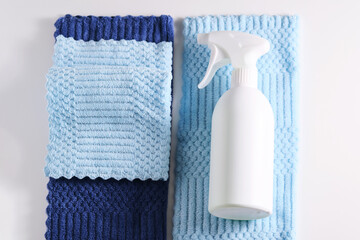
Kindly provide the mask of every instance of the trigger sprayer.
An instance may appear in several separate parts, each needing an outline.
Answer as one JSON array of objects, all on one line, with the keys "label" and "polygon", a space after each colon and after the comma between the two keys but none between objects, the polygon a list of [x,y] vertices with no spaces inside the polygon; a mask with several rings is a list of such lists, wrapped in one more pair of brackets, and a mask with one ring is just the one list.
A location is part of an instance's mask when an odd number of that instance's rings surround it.
[{"label": "trigger sprayer", "polygon": [[273,168],[274,146],[274,118],[271,106],[267,99],[257,88],[257,75],[256,61],[263,55],[269,51],[270,45],[266,39],[247,33],[231,31],[220,31],[198,35],[198,44],[207,44],[211,51],[210,61],[205,75],[198,87],[203,88],[208,85],[218,69],[228,64],[232,64],[233,68],[231,80],[231,88],[222,95],[215,107],[212,118],[210,169],[209,196],[208,210],[211,214],[222,218],[240,220],[247,220],[268,217],[272,212],[273,196]]}]

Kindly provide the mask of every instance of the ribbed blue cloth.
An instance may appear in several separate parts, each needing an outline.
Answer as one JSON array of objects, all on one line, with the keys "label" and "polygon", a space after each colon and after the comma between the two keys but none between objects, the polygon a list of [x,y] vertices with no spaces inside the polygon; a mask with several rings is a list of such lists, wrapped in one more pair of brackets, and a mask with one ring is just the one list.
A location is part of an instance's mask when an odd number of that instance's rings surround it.
[{"label": "ribbed blue cloth", "polygon": [[49,123],[50,133],[50,141],[48,148],[47,165],[45,169],[46,175],[54,178],[89,177],[93,179],[100,177],[104,179],[112,178],[119,179],[126,178],[130,180],[137,179],[168,180],[171,134],[170,130],[171,126],[170,107],[171,103],[172,55],[172,45],[168,41],[156,44],[143,41],[127,40],[116,41],[112,40],[103,40],[86,42],[58,36],[55,46],[54,58],[54,66],[50,70],[47,77]]},{"label": "ribbed blue cloth", "polygon": [[53,58],[54,66],[59,67],[95,67],[112,66],[135,67],[140,67],[165,71],[171,73],[172,67],[172,43],[170,42],[153,43],[144,41],[126,40],[107,40],[91,41],[75,40],[71,37],[67,38],[61,35],[56,38]]},{"label": "ribbed blue cloth", "polygon": [[166,181],[153,181],[149,180],[145,181],[137,180],[131,181],[124,179],[120,181],[112,179],[106,180],[100,179],[92,180],[88,178],[81,179],[73,178],[70,180],[63,178],[55,179],[51,177],[48,186],[49,193],[47,197],[49,204],[47,210],[48,218],[46,222],[47,226],[51,227],[51,231],[47,231],[45,235],[46,239],[57,239],[61,240],[70,239],[77,239],[81,240],[90,239],[127,239],[131,240],[136,239],[166,239],[166,222],[167,196],[167,190],[168,186]]},{"label": "ribbed blue cloth", "polygon": [[[294,221],[294,189],[297,154],[298,131],[297,102],[298,81],[297,74],[297,17],[291,16],[205,16],[207,17],[185,18],[184,23],[183,95],[181,103],[178,133],[178,144],[176,160],[176,181],[173,236],[175,240],[200,239],[290,239],[295,238]],[[231,30],[247,32],[258,35],[269,40],[271,44],[271,51],[261,58],[257,65],[259,72],[258,87],[270,101],[275,115],[275,148],[274,171],[274,208],[271,217],[259,220],[245,221],[237,221],[221,219],[210,215],[208,211],[210,142],[212,112],[215,105],[222,94],[230,88],[231,67],[224,67],[219,70],[210,84],[203,90],[198,90],[197,85],[203,78],[209,61],[210,51],[206,46],[197,44],[197,34],[220,30]]]},{"label": "ribbed blue cloth", "polygon": [[[162,52],[157,52],[151,56],[156,58],[156,63],[151,59],[151,65],[145,66],[148,62],[143,48],[130,54],[123,48],[117,48],[117,52],[104,46],[100,49],[106,48],[109,54],[105,56],[98,51],[100,58],[90,53],[91,57],[87,57],[90,49],[85,46],[99,47],[92,40],[101,42],[102,39],[147,41],[165,46],[165,42],[173,43],[173,21],[170,16],[152,17],[119,17],[86,17],[66,15],[55,22],[57,43],[60,48],[55,50],[63,53],[54,58],[54,66],[49,72],[52,77],[60,73],[61,79],[69,79],[68,73],[75,78],[68,81],[62,82],[56,81],[55,85],[48,82],[49,92],[48,100],[55,96],[50,96],[51,92],[56,94],[62,89],[66,96],[56,95],[60,98],[64,97],[64,101],[56,101],[62,106],[74,106],[81,103],[68,96],[74,96],[75,92],[86,91],[86,87],[76,88],[69,83],[80,80],[87,80],[88,85],[99,90],[97,93],[105,92],[109,94],[107,82],[93,81],[103,79],[119,83],[119,85],[110,84],[115,93],[124,86],[134,86],[125,81],[116,81],[129,76],[137,83],[152,73],[159,75],[155,85],[140,85],[144,94],[156,92],[160,94],[162,87],[169,86],[163,82],[171,73],[171,62],[164,60],[167,55]],[[48,218],[46,222],[47,230],[45,235],[46,239],[56,240],[73,239],[81,240],[86,239],[166,239],[166,217],[168,180],[150,180],[142,181],[138,179],[131,181],[124,179],[116,180],[112,178],[105,180],[100,178],[92,179],[86,177],[82,179],[75,177],[68,179],[63,177],[56,179],[51,177],[48,186],[49,193],[47,198],[49,203],[47,210]],[[91,104],[92,99],[82,96],[89,103],[88,107],[95,107],[104,110],[108,106],[118,108],[119,112],[123,111],[121,100],[117,105],[113,98],[123,99],[119,96],[113,95],[102,104]],[[107,131],[94,131],[95,137],[90,137],[91,141],[101,140],[102,134],[108,137],[118,133],[119,121],[114,124],[109,123]],[[64,37],[87,41],[89,45],[79,42],[83,46],[76,49],[84,52],[79,54],[72,44],[69,50]],[[148,109],[148,104],[156,104],[167,100],[165,91],[163,95],[159,94],[153,102],[139,104],[140,109]],[[72,125],[74,119],[66,118],[66,124],[52,131],[71,131],[78,133],[78,129],[70,129],[66,127]],[[70,134],[67,145],[62,144],[66,149],[76,145],[72,140],[74,135]],[[158,121],[158,116],[151,115],[157,107],[153,106],[148,113]],[[146,153],[135,152],[134,154],[141,155],[141,159],[145,159]],[[138,173],[122,172],[125,175],[134,176]],[[159,49],[151,43],[148,47],[154,50]],[[99,66],[93,66],[94,60],[101,62]],[[128,41],[120,41],[119,45],[128,43],[133,44]],[[149,177],[149,171],[139,170]],[[93,177],[103,172],[95,170]],[[74,117],[78,111],[74,111],[69,114]],[[139,100],[143,97],[138,94],[134,94]],[[167,167],[170,159],[164,159]],[[83,131],[87,124],[80,125]],[[169,147],[155,145],[161,149]],[[166,178],[163,172],[157,174]],[[124,131],[123,138],[129,136]],[[67,59],[70,55],[75,61]],[[53,174],[60,176],[55,170]],[[68,116],[67,112],[59,111]],[[137,47],[147,45],[143,43]],[[136,92],[137,88],[130,88]],[[50,168],[45,171],[51,173]],[[118,175],[121,170],[113,174]],[[158,54],[164,57],[159,59]],[[139,65],[129,64],[135,62]],[[160,132],[166,132],[167,128]],[[52,122],[50,119],[50,130]],[[128,91],[125,96],[129,96]]]},{"label": "ribbed blue cloth", "polygon": [[77,40],[82,40],[86,41],[93,40],[98,41],[102,39],[109,40],[107,39],[122,40],[122,39],[129,40],[144,41],[158,43],[164,41],[173,42],[174,36],[173,19],[169,16],[163,15],[158,17],[152,16],[144,17],[146,16],[127,16],[123,17],[119,16],[109,17],[81,16],[75,16],[67,15],[58,19],[55,24],[56,30],[54,34],[55,38],[59,35],[63,35],[65,37],[72,37]]}]

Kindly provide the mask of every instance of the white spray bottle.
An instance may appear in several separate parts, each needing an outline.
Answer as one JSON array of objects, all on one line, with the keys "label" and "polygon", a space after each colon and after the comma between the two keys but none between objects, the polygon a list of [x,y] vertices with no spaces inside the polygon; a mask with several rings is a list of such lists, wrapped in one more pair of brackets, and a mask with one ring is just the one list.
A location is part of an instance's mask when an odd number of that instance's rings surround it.
[{"label": "white spray bottle", "polygon": [[231,87],[219,100],[215,107],[212,118],[209,200],[208,211],[218,217],[237,220],[247,220],[263,218],[268,216],[272,213],[273,197],[273,167],[274,145],[274,118],[271,106],[267,99],[257,88],[257,73],[256,62],[260,57],[269,51],[270,45],[268,41],[258,36],[242,32],[228,31],[220,31],[198,35],[198,44],[207,44],[211,51],[211,56],[207,71],[204,78],[197,87],[203,88],[209,83],[218,69],[223,66],[231,63],[234,68],[231,79]]}]

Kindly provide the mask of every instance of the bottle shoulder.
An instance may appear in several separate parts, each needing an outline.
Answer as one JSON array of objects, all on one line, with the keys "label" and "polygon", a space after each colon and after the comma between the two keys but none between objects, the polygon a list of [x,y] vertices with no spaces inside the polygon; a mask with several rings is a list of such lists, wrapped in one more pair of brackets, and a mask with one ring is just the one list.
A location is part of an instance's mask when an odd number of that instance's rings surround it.
[{"label": "bottle shoulder", "polygon": [[268,100],[261,91],[256,88],[250,87],[234,87],[236,88],[231,88],[222,95],[215,107],[214,111],[220,108],[232,109],[233,110],[239,108],[253,108],[251,109],[258,108],[262,109],[265,111],[271,111],[272,114],[272,109],[270,104]]},{"label": "bottle shoulder", "polygon": [[261,91],[256,88],[250,87],[234,87],[236,88],[231,88],[223,94],[219,100],[219,102],[222,101],[251,101],[255,100],[268,102],[269,104],[268,100]]}]

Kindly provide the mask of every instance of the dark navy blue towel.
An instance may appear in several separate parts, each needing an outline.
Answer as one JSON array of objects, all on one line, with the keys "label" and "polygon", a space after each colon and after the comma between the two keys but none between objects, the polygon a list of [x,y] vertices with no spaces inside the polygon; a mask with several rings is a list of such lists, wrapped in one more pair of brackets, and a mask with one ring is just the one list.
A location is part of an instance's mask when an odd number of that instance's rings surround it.
[{"label": "dark navy blue towel", "polygon": [[46,239],[145,239],[166,239],[166,223],[167,191],[168,185],[166,181],[153,181],[149,180],[143,181],[137,179],[133,181],[124,179],[119,181],[114,179],[105,180],[98,178],[95,181],[88,178],[81,179],[73,178],[70,180],[63,178],[55,179],[51,177],[48,186],[49,193],[47,197],[49,204],[47,210],[48,218],[46,222],[49,229],[46,234]]},{"label": "dark navy blue towel", "polygon": [[130,16],[120,17],[122,16],[106,17],[84,16],[75,16],[67,15],[58,19],[55,24],[56,30],[54,34],[55,38],[59,35],[63,35],[65,37],[72,37],[76,40],[90,41],[91,40],[98,41],[101,39],[109,40],[107,39],[122,40],[120,39],[153,42],[158,43],[164,41],[173,42],[174,36],[173,19],[169,16],[163,15],[158,17],[154,16],[137,16],[139,17]]}]

